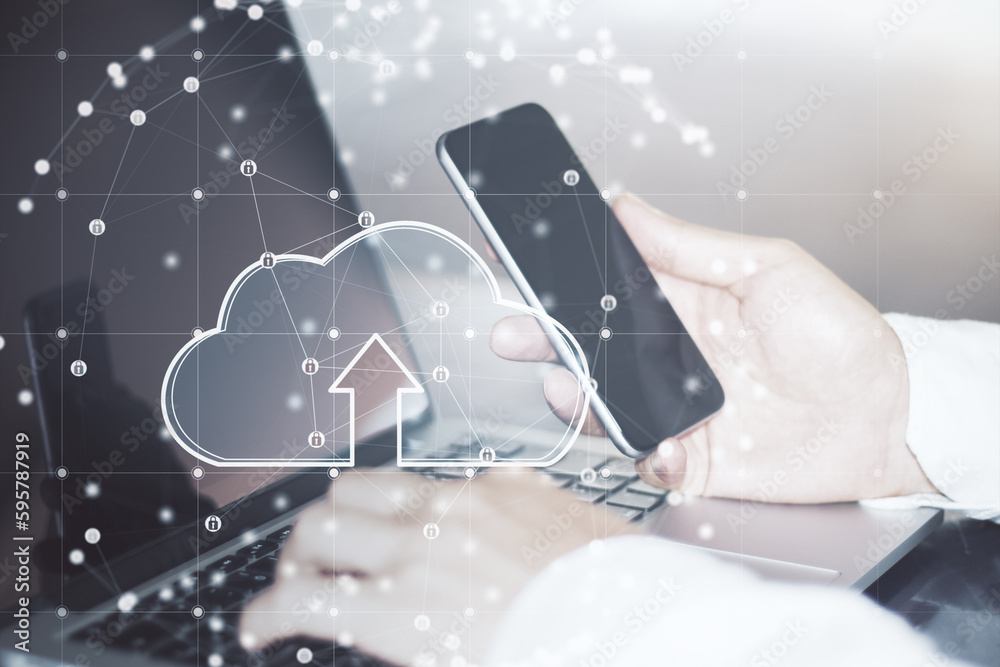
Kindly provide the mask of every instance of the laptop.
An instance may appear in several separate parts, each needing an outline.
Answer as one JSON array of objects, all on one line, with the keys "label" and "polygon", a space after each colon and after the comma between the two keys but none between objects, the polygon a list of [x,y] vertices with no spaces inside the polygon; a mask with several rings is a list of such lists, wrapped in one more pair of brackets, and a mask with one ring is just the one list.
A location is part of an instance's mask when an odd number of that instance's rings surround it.
[{"label": "laptop", "polygon": [[[241,650],[236,636],[239,613],[249,598],[273,583],[276,560],[300,510],[321,498],[332,481],[326,468],[213,468],[193,458],[171,440],[154,402],[164,369],[195,328],[213,322],[229,282],[260,253],[255,209],[240,180],[226,178],[227,168],[240,160],[242,137],[269,137],[250,151],[275,179],[256,194],[261,204],[260,224],[281,250],[323,255],[357,230],[355,213],[360,210],[303,64],[298,57],[270,58],[245,73],[246,61],[222,53],[280,54],[291,32],[280,7],[268,5],[268,20],[247,32],[239,21],[215,24],[194,45],[192,35],[179,33],[159,46],[165,70],[185,71],[197,47],[226,86],[206,89],[200,155],[185,141],[179,115],[150,115],[148,122],[161,127],[160,138],[138,136],[129,148],[133,163],[122,158],[126,131],[91,158],[95,169],[67,176],[70,193],[107,192],[106,173],[122,160],[138,198],[116,197],[106,216],[109,232],[99,241],[96,268],[68,274],[53,290],[25,279],[24,319],[28,344],[37,363],[32,374],[42,433],[31,434],[33,446],[44,450],[46,476],[42,493],[53,514],[50,529],[37,537],[32,551],[47,593],[32,600],[32,653],[2,648],[5,664],[210,665],[291,663],[300,648],[309,647],[317,664],[381,664],[355,650],[326,641],[297,639],[252,657]],[[545,473],[568,492],[635,522],[654,535],[699,546],[772,579],[864,589],[941,522],[941,512],[925,508],[897,514],[850,503],[820,506],[791,506],[681,497],[644,484],[634,473],[633,465],[603,439],[583,437]],[[396,466],[396,429],[377,420],[357,432],[356,466]],[[408,448],[434,447],[435,455],[460,454],[469,443],[447,438],[451,425],[427,423],[425,413],[410,420]],[[508,456],[544,449],[554,436],[543,427],[511,434],[500,427],[481,437],[501,441]],[[380,285],[384,297],[364,304],[375,331],[404,325],[388,284]],[[132,26],[138,33],[178,22],[166,8],[137,10]],[[90,7],[74,28],[104,39],[106,14]],[[386,279],[375,251],[354,256],[375,284]],[[196,106],[153,88],[148,104],[178,105],[177,114],[195,113]],[[162,196],[190,190],[193,184],[214,195],[200,206]],[[85,196],[67,201],[69,219],[93,218]],[[94,239],[83,229],[69,232],[66,248],[90,247]],[[198,169],[162,171],[138,158],[152,152],[160,164],[190,164]],[[462,475],[462,468],[417,469],[417,473],[444,478]],[[168,263],[198,262],[198,273],[171,274]],[[83,377],[74,376],[70,365],[82,349],[89,368]],[[203,521],[210,513],[227,517],[221,529],[212,533]],[[147,64],[136,58],[123,62],[125,73],[139,73]],[[165,242],[181,248],[179,261],[162,254]],[[333,205],[322,197],[332,183],[342,195]],[[112,292],[111,269],[130,285]],[[429,284],[447,281],[447,271],[421,277]],[[402,360],[414,370],[428,370],[416,356]],[[517,294],[509,282],[500,280],[505,295]],[[129,261],[138,277],[128,282]]]}]

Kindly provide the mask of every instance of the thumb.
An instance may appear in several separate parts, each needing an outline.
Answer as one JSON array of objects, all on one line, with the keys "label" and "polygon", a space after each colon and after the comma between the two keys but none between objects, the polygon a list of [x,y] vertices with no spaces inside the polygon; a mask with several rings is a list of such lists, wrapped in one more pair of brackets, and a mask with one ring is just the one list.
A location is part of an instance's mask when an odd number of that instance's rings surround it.
[{"label": "thumb", "polygon": [[616,198],[613,209],[620,222],[650,268],[686,280],[719,287],[727,287],[739,281],[746,271],[764,260],[763,252],[769,242],[764,239],[710,229],[682,221],[654,208],[630,192]]},{"label": "thumb", "polygon": [[651,485],[661,488],[699,495],[704,494],[707,483],[709,462],[691,439],[668,438],[660,443],[656,450],[644,458],[636,462],[636,469],[642,480]]}]

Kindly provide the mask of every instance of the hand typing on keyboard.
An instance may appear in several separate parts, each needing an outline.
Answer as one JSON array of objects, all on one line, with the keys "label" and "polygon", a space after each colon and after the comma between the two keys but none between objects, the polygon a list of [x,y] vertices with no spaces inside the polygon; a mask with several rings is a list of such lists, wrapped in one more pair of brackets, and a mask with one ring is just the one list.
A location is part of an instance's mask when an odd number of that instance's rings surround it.
[{"label": "hand typing on keyboard", "polygon": [[[617,197],[614,210],[663,291],[719,377],[727,400],[722,412],[678,439],[664,440],[653,453],[637,463],[637,469],[646,483],[687,493],[775,502],[836,502],[935,491],[905,442],[908,415],[908,375],[901,342],[877,310],[813,257],[790,241],[721,232],[682,222],[652,208],[633,195]],[[518,361],[558,360],[533,317],[513,316],[496,323],[490,342],[497,355]],[[546,377],[545,394],[554,411],[567,421],[578,402],[578,381],[566,370],[558,367]],[[587,433],[602,434],[599,422],[590,414],[583,425]]]},{"label": "hand typing on keyboard", "polygon": [[472,664],[480,662],[503,612],[526,581],[554,559],[596,539],[634,532],[638,530],[607,505],[595,505],[559,488],[546,476],[534,470],[500,468],[470,480],[433,479],[395,470],[362,470],[345,474],[333,483],[327,498],[303,511],[279,556],[274,585],[251,602],[240,619],[240,641],[249,651],[284,643],[292,636],[305,635],[354,645],[378,657],[400,664],[420,664],[417,658],[433,656],[439,664],[449,664],[452,656],[472,657]]}]

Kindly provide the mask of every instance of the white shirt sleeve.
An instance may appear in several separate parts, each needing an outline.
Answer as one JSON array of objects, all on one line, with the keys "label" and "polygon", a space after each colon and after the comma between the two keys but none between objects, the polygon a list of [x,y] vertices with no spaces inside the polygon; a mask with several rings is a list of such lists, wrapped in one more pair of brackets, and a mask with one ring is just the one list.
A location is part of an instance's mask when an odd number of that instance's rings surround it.
[{"label": "white shirt sleeve", "polygon": [[1000,325],[974,321],[944,321],[901,314],[886,314],[885,318],[902,343],[905,358],[893,363],[906,363],[909,380],[909,412],[906,441],[927,477],[941,494],[921,494],[864,502],[883,508],[908,508],[924,505],[960,511],[973,518],[1000,521]]},{"label": "white shirt sleeve", "polygon": [[571,667],[677,665],[748,665],[752,667],[802,667],[961,665],[955,658],[912,629],[908,624],[857,593],[822,586],[768,582],[734,564],[725,563],[702,550],[650,536],[626,536],[593,543],[555,561],[521,591],[505,614],[486,663],[490,667]]}]

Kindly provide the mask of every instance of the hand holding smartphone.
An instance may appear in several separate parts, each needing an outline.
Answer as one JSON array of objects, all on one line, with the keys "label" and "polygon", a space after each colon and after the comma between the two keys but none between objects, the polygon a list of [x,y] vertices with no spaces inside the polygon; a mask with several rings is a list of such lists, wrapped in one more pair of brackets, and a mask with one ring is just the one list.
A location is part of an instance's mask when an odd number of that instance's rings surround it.
[{"label": "hand holding smartphone", "polygon": [[607,203],[611,192],[601,193],[549,113],[537,104],[525,104],[444,134],[438,141],[438,157],[454,186],[463,194],[471,190],[476,194],[463,199],[528,304],[549,314],[574,334],[586,357],[579,360],[555,328],[546,332],[563,363],[581,380],[587,375],[581,365],[586,364],[592,381],[591,408],[620,452],[639,459],[652,451],[663,439],[679,436],[718,412],[725,400],[722,387]]}]

